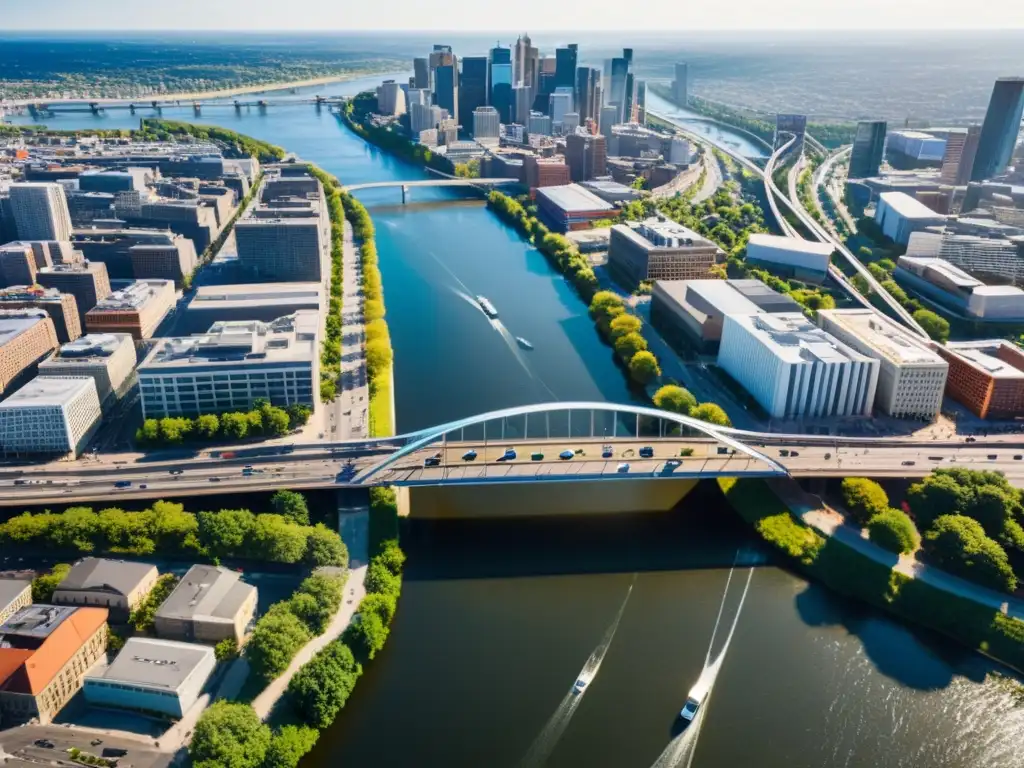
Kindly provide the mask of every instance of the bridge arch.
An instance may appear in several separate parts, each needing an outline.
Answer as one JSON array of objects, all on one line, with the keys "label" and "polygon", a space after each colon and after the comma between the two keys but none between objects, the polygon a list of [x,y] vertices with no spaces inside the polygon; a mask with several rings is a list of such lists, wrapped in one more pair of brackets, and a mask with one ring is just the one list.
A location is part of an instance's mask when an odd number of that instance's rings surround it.
[{"label": "bridge arch", "polygon": [[518,417],[525,417],[527,428],[529,416],[562,412],[569,412],[571,429],[571,413],[606,413],[636,417],[638,434],[641,418],[648,418],[690,429],[719,442],[733,450],[765,465],[767,475],[789,476],[786,468],[767,455],[747,445],[736,437],[733,429],[723,428],[686,416],[647,406],[601,402],[570,401],[542,403],[507,408],[468,417],[400,436],[395,439],[404,443],[400,448],[366,469],[354,481],[363,484],[371,484],[374,477],[408,456],[441,440],[450,433],[481,425],[486,429],[486,423]]}]

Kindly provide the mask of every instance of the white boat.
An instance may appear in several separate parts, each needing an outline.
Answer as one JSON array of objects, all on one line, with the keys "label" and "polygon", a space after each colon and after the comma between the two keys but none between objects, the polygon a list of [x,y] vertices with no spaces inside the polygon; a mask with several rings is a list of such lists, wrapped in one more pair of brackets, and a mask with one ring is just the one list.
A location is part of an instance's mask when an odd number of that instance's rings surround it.
[{"label": "white boat", "polygon": [[533,345],[529,341],[522,337],[516,337],[516,341],[521,347],[525,349],[530,350],[534,349]]},{"label": "white boat", "polygon": [[477,296],[476,301],[483,311],[488,317],[493,319],[498,317],[498,312],[491,302],[485,297],[481,296]]},{"label": "white boat", "polygon": [[687,721],[692,721],[695,717],[708,692],[708,684],[707,675],[703,675],[689,692],[688,697],[683,707],[680,712],[680,717]]}]

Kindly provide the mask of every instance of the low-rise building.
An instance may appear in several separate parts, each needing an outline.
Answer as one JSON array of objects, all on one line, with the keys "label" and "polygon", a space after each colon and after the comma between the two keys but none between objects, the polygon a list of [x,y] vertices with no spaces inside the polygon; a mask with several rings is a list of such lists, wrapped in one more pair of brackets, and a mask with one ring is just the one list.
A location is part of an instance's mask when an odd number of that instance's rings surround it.
[{"label": "low-rise building", "polygon": [[111,294],[112,291],[105,263],[87,262],[80,264],[62,264],[40,269],[37,274],[37,282],[44,287],[56,289],[62,293],[68,293],[75,297],[81,327],[86,328],[85,315],[99,302]]},{"label": "low-rise building", "polygon": [[565,186],[570,184],[570,175],[569,168],[562,156],[550,157],[541,157],[534,155],[527,155],[523,160],[525,184],[532,189],[543,187]]},{"label": "low-rise building", "polygon": [[32,249],[27,243],[16,242],[0,246],[0,279],[4,286],[34,285],[37,268],[36,261]]},{"label": "low-rise building", "polygon": [[75,297],[67,293],[61,293],[57,288],[42,288],[37,286],[21,285],[0,290],[0,311],[8,310],[38,309],[45,312],[53,322],[58,342],[63,344],[79,338],[83,334]]},{"label": "low-rise building", "polygon": [[879,369],[878,361],[863,355],[815,326],[801,313],[785,314],[726,315],[718,358],[718,365],[743,386],[773,418],[815,418],[869,415],[876,391]]},{"label": "low-rise building", "polygon": [[299,311],[321,312],[324,305],[324,292],[322,284],[310,282],[287,282],[283,283],[262,283],[204,286],[197,289],[186,308],[182,324],[178,328],[179,332],[198,333],[206,330],[219,321],[258,321],[268,323],[280,317],[291,315]]},{"label": "low-rise building", "polygon": [[879,195],[874,218],[881,229],[883,234],[898,244],[907,245],[912,233],[934,226],[943,224],[949,217],[935,212],[913,197],[903,192],[884,192]]},{"label": "low-rise building", "polygon": [[952,312],[974,320],[993,322],[1024,322],[1024,291],[1014,286],[1004,285],[988,285],[959,268],[942,259],[923,257],[900,256],[894,275],[896,281],[911,292],[927,299]]},{"label": "low-rise building", "polygon": [[58,344],[54,324],[46,312],[40,309],[2,309],[0,313],[0,394],[5,393],[11,388],[24,381],[36,371],[38,364],[57,348]]},{"label": "low-rise building", "polygon": [[638,222],[614,225],[611,230],[608,261],[610,271],[626,286],[634,288],[641,282],[652,280],[694,280],[708,277],[714,264],[725,257],[718,246],[695,232],[670,220],[660,217]]},{"label": "low-rise building", "polygon": [[966,342],[949,342],[945,345],[931,344],[934,351],[949,363],[946,394],[981,418],[1003,419],[1016,418],[1024,415],[1024,353],[1012,343],[1002,339]]},{"label": "low-rise building", "polygon": [[126,620],[131,612],[140,606],[155,586],[159,576],[156,566],[138,562],[89,557],[76,562],[54,592],[51,602],[58,605],[106,607],[110,612],[111,617],[122,621]]},{"label": "low-rise building", "polygon": [[202,564],[192,566],[157,611],[154,624],[157,635],[163,638],[188,642],[197,641],[214,645],[224,639],[231,638],[240,643],[247,628],[254,615],[257,599],[257,588],[240,580],[238,572],[222,567]]},{"label": "low-rise building", "polygon": [[77,457],[84,449],[100,424],[101,409],[94,378],[85,376],[37,377],[0,402],[0,449],[7,455],[26,455],[43,454],[62,455],[71,454]]},{"label": "low-rise building", "polygon": [[716,352],[719,347],[725,315],[732,314],[791,313],[802,311],[801,306],[790,297],[775,292],[758,280],[735,280],[702,279],[685,281],[659,280],[654,282],[652,294],[651,319],[653,325],[676,349],[693,350],[704,353]]},{"label": "low-rise building", "polygon": [[563,186],[550,186],[537,189],[536,200],[540,217],[552,229],[560,233],[590,227],[593,221],[612,217],[615,211],[613,207],[576,183]]},{"label": "low-rise building", "polygon": [[85,674],[105,652],[107,641],[107,610],[103,608],[76,608],[46,605],[30,605],[14,613],[0,628],[0,712],[5,724],[29,721],[34,718],[43,724],[49,723],[69,700],[81,689]]},{"label": "low-rise building", "polygon": [[21,609],[31,604],[32,600],[32,582],[28,580],[1,578],[0,583],[0,624],[6,622],[9,617]]},{"label": "low-rise building", "polygon": [[833,246],[829,244],[814,242],[795,237],[784,237],[758,233],[750,235],[747,247],[746,261],[752,265],[766,267],[772,272],[786,278],[793,278],[806,282],[821,283],[828,273]]},{"label": "low-rise building", "polygon": [[249,321],[215,323],[207,333],[193,336],[161,339],[137,369],[145,418],[250,410],[256,399],[268,399],[273,405],[285,406],[295,403],[313,406],[319,401],[319,318],[317,313],[303,310],[269,323]]},{"label": "low-rise building", "polygon": [[938,258],[972,274],[979,274],[1024,284],[1024,237],[997,237],[966,234],[955,234],[947,231],[942,233],[930,232],[915,232],[910,236],[905,256],[913,257]]},{"label": "low-rise building", "polygon": [[135,346],[131,336],[126,334],[89,334],[75,341],[62,345],[58,356],[50,357],[39,365],[39,376],[63,377],[91,376],[95,381],[101,406],[119,392],[134,370],[137,360]]},{"label": "low-rise building", "polygon": [[865,309],[846,309],[842,310],[819,310],[817,314],[818,323],[823,330],[863,354],[878,360],[880,365],[875,404],[886,415],[898,417],[912,417],[932,419],[940,412],[949,368],[949,364],[925,343],[874,311]]},{"label": "low-rise building", "polygon": [[212,646],[141,637],[131,637],[111,664],[94,674],[88,675],[84,681],[84,694],[90,705],[109,706],[179,718],[183,716],[196,701],[216,664],[215,653]]},{"label": "low-rise building", "polygon": [[125,333],[137,340],[149,339],[175,305],[176,299],[174,284],[171,280],[148,279],[137,280],[125,289],[116,291],[100,301],[86,313],[86,326],[90,334],[104,334]]}]

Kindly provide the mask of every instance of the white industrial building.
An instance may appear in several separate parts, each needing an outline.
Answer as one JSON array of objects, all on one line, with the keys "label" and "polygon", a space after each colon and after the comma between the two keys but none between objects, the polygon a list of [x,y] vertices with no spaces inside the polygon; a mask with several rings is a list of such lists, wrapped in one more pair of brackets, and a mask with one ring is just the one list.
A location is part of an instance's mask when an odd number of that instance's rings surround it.
[{"label": "white industrial building", "polygon": [[47,377],[90,376],[95,380],[101,405],[118,392],[134,370],[137,360],[134,342],[130,334],[88,334],[62,346],[58,357],[51,357],[39,365],[39,376]]},{"label": "white industrial building", "polygon": [[87,675],[84,681],[84,696],[90,704],[163,714],[176,718],[182,717],[196,701],[216,664],[214,648],[210,646],[143,637],[131,637],[111,664]]},{"label": "white industrial building", "polygon": [[823,330],[863,354],[878,360],[880,365],[875,401],[876,407],[889,416],[934,418],[940,412],[949,367],[947,362],[919,339],[908,333],[891,321],[868,309],[848,309],[844,310],[818,310],[818,323]]},{"label": "white industrial building", "polygon": [[946,140],[921,131],[907,130],[890,131],[887,138],[887,147],[888,151],[902,154],[911,159],[924,162],[941,162],[945,154]]},{"label": "white industrial building", "polygon": [[879,362],[860,353],[814,326],[802,313],[730,315],[725,317],[718,359],[718,365],[743,386],[773,418],[809,418],[869,415],[875,394],[879,370]]},{"label": "white industrial building", "polygon": [[1017,283],[1024,282],[1024,237],[1007,238],[982,236],[965,234],[925,232],[914,232],[910,236],[905,256],[914,257],[940,258],[968,272],[994,276]]},{"label": "white industrial building", "polygon": [[933,226],[945,224],[948,217],[932,210],[916,199],[903,192],[884,192],[879,195],[874,218],[884,234],[896,243],[907,245],[912,233]]},{"label": "white industrial building", "polygon": [[767,266],[774,272],[808,282],[821,282],[827,274],[833,249],[832,245],[795,238],[756,233],[750,236],[747,246],[746,261],[752,264]]},{"label": "white industrial building", "polygon": [[377,89],[377,94],[378,112],[383,115],[401,115],[406,113],[406,98],[405,93],[400,84],[392,80],[385,80]]},{"label": "white industrial building", "polygon": [[319,400],[319,319],[317,311],[302,310],[269,323],[254,321],[218,322],[206,333],[193,336],[161,339],[137,369],[145,418],[250,410],[256,398],[268,399],[276,407],[296,403],[314,406]]},{"label": "white industrial building", "polygon": [[71,376],[67,377],[37,377],[0,403],[0,446],[5,454],[80,454],[99,425],[101,410],[95,380],[88,376]]}]

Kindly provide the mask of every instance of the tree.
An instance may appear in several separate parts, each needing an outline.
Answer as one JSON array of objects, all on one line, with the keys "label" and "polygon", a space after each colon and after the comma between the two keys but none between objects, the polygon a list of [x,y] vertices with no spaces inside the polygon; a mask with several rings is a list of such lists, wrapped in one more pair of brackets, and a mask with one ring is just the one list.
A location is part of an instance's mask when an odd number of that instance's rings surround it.
[{"label": "tree", "polygon": [[368,372],[371,377],[385,371],[391,366],[393,358],[393,352],[390,343],[382,339],[371,341],[367,341],[365,348]]},{"label": "tree", "polygon": [[998,543],[986,536],[981,525],[971,518],[961,515],[945,515],[937,518],[925,535],[926,550],[931,558],[951,573],[991,588],[1011,592],[1016,589],[1017,581],[1004,550]]},{"label": "tree", "polygon": [[844,503],[847,510],[858,523],[865,525],[870,519],[876,515],[889,510],[890,506],[888,496],[879,484],[866,478],[856,477],[847,477],[842,481],[841,490]]},{"label": "tree", "polygon": [[308,535],[304,526],[296,525],[277,514],[261,514],[256,516],[251,535],[253,554],[270,562],[285,563],[297,563],[302,560],[307,550],[308,542]]},{"label": "tree", "polygon": [[630,361],[638,352],[647,350],[648,346],[646,341],[639,333],[629,333],[618,338],[614,343],[614,349],[619,358],[624,361]]},{"label": "tree", "polygon": [[630,334],[639,333],[642,327],[642,321],[634,315],[628,314],[620,314],[612,319],[609,325],[610,335],[613,341]]},{"label": "tree", "polygon": [[913,313],[913,318],[932,339],[941,343],[945,343],[949,339],[950,327],[948,321],[931,311],[924,309],[920,309]]},{"label": "tree", "polygon": [[655,406],[663,410],[687,416],[697,405],[697,400],[690,392],[681,386],[673,385],[664,385],[655,392],[653,399]]},{"label": "tree", "polygon": [[248,436],[249,432],[249,420],[245,414],[241,413],[226,413],[221,416],[220,420],[222,433],[227,438],[235,440],[241,440]]},{"label": "tree", "polygon": [[294,523],[301,525],[309,525],[309,515],[308,506],[304,495],[293,491],[283,489],[276,492],[271,498],[270,503],[275,513]]},{"label": "tree", "polygon": [[290,701],[297,714],[309,725],[322,729],[331,725],[338,713],[344,706],[362,670],[349,647],[340,641],[331,642],[294,675],[287,689]]},{"label": "tree", "polygon": [[211,555],[219,557],[241,556],[245,554],[255,526],[255,516],[248,510],[221,510],[217,512],[199,512],[197,516],[198,520],[198,536],[203,545]]},{"label": "tree", "polygon": [[281,436],[288,432],[290,425],[290,419],[287,413],[283,409],[272,406],[261,414],[263,422],[263,433],[269,436]]},{"label": "tree", "polygon": [[297,768],[300,761],[315,745],[320,734],[317,729],[306,726],[285,725],[278,732],[273,735],[268,748],[264,762],[264,768]]},{"label": "tree", "polygon": [[257,622],[246,648],[246,653],[252,672],[263,681],[273,680],[285,670],[299,649],[311,639],[311,634],[301,620],[284,607],[275,606]]},{"label": "tree", "polygon": [[308,406],[302,404],[294,403],[287,406],[285,410],[289,418],[289,427],[292,428],[303,426],[308,422],[312,412]]},{"label": "tree", "polygon": [[163,442],[174,445],[182,443],[189,435],[192,429],[192,424],[191,420],[179,417],[166,417],[159,420],[159,428],[160,438]]},{"label": "tree", "polygon": [[907,503],[920,529],[927,530],[936,518],[948,515],[960,515],[965,511],[969,493],[950,475],[937,473],[927,477],[921,482],[911,485],[907,493]]},{"label": "tree", "polygon": [[377,593],[389,595],[396,597],[401,593],[401,577],[393,573],[382,563],[374,559],[368,567],[364,581],[364,585],[367,593]]},{"label": "tree", "polygon": [[215,645],[215,658],[218,663],[222,663],[235,658],[238,654],[238,644],[234,637],[226,637]]},{"label": "tree", "polygon": [[341,639],[349,646],[357,659],[366,660],[372,660],[375,656],[384,646],[390,630],[384,623],[380,615],[374,612],[364,612],[361,605],[356,619],[345,630]]},{"label": "tree", "polygon": [[603,322],[607,325],[617,316],[624,312],[624,302],[618,295],[610,291],[598,291],[592,298],[589,307],[589,311],[592,318],[598,322]]},{"label": "tree", "polygon": [[906,554],[915,551],[920,543],[920,537],[913,522],[906,513],[897,509],[888,509],[871,517],[867,524],[870,540],[887,550],[899,554]]},{"label": "tree", "polygon": [[260,720],[251,706],[219,699],[203,712],[196,724],[192,740],[189,746],[189,753],[195,768],[261,768],[271,740],[271,730]]},{"label": "tree", "polygon": [[397,540],[391,539],[381,543],[379,552],[373,559],[375,563],[382,565],[386,568],[393,574],[397,576],[401,575],[406,558],[404,553],[399,546]]},{"label": "tree", "polygon": [[394,596],[377,593],[366,594],[359,606],[360,613],[373,614],[377,615],[385,626],[389,626],[397,609],[397,601]]},{"label": "tree", "polygon": [[639,384],[645,385],[653,381],[661,375],[661,370],[654,355],[645,350],[636,353],[629,361],[628,367],[631,378]]},{"label": "tree", "polygon": [[728,416],[722,408],[714,403],[709,402],[699,404],[690,411],[690,417],[713,424],[717,426],[730,427],[732,424]]},{"label": "tree", "polygon": [[315,574],[305,579],[289,601],[289,609],[306,624],[312,633],[319,635],[325,630],[340,606],[343,598],[344,579],[337,577]]},{"label": "tree", "polygon": [[216,437],[220,431],[220,420],[216,414],[203,414],[198,417],[195,422],[194,431],[197,436],[203,439],[212,439]]},{"label": "tree", "polygon": [[348,552],[346,547],[338,533],[329,529],[320,522],[315,526],[306,528],[307,538],[307,543],[304,562],[315,567],[327,566],[348,567]]},{"label": "tree", "polygon": [[70,564],[56,564],[49,573],[39,575],[34,578],[31,586],[33,603],[49,603],[52,599],[53,594],[56,589],[68,574],[71,568]]},{"label": "tree", "polygon": [[137,432],[136,439],[141,442],[154,443],[159,440],[159,421],[156,419],[146,419]]}]

